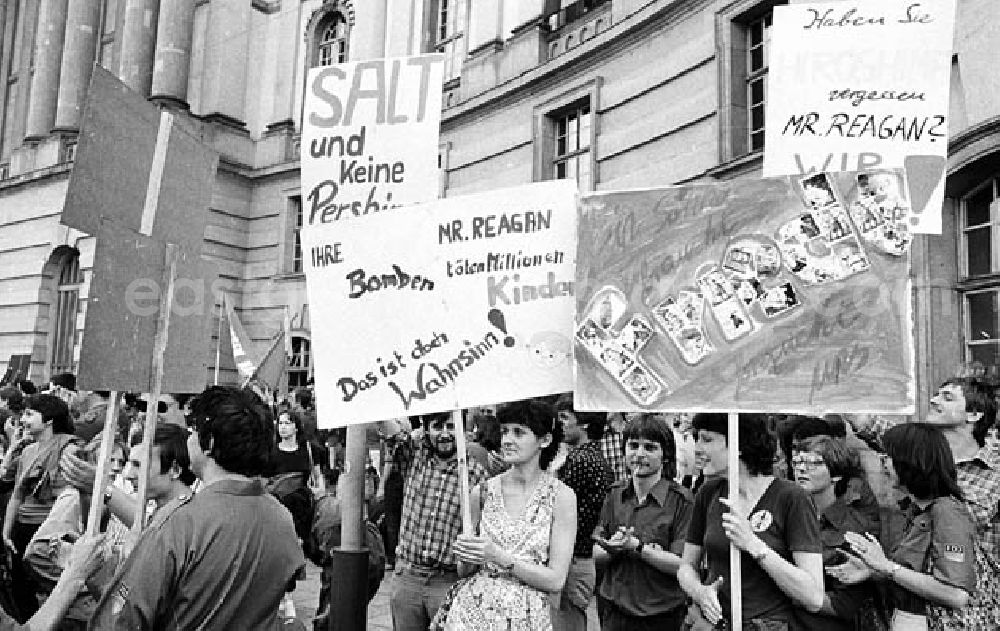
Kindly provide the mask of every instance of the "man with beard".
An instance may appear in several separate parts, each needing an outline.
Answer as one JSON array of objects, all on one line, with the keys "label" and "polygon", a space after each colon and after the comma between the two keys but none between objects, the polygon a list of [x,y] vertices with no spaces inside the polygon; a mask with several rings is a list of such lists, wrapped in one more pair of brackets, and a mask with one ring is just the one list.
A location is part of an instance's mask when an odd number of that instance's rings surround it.
[{"label": "man with beard", "polygon": [[680,629],[685,616],[687,599],[676,578],[692,513],[693,501],[690,491],[673,481],[676,453],[672,430],[659,415],[641,414],[624,431],[626,462],[631,474],[627,481],[613,486],[604,503],[595,539],[594,558],[598,564],[608,564],[597,593],[605,602],[602,623],[603,631],[644,631]]},{"label": "man with beard", "polygon": [[[457,562],[451,546],[462,529],[461,494],[455,438],[456,427],[449,412],[426,415],[422,418],[423,433],[419,442],[411,441],[409,434],[395,421],[379,422],[379,433],[388,438],[394,451],[394,468],[398,468],[404,480],[404,495],[398,545],[396,549],[396,566],[390,605],[395,631],[426,631],[449,588],[458,579]],[[468,463],[470,488],[488,477],[481,464],[471,459]]]}]

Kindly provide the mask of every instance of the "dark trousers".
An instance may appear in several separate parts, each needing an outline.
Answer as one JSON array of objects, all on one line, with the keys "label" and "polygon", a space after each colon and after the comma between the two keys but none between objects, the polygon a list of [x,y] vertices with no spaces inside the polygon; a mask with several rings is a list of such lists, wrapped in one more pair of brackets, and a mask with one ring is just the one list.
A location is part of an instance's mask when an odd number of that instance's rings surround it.
[{"label": "dark trousers", "polygon": [[667,612],[646,616],[634,616],[626,614],[609,602],[602,617],[602,631],[680,631],[686,615],[686,606],[681,606]]},{"label": "dark trousers", "polygon": [[17,553],[12,560],[11,568],[12,588],[12,595],[19,608],[19,613],[22,618],[18,620],[23,624],[38,610],[39,605],[36,593],[36,583],[23,560],[23,555],[32,537],[41,524],[25,524],[15,521],[11,533],[11,537],[17,549]]}]

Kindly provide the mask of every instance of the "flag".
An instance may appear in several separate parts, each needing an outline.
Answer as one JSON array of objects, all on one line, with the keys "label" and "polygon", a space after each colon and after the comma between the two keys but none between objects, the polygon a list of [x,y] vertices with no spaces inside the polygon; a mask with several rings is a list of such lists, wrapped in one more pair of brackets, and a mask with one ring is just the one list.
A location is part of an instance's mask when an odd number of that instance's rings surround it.
[{"label": "flag", "polygon": [[284,344],[285,334],[282,330],[272,340],[270,346],[251,377],[265,384],[273,392],[278,390],[286,371],[288,363]]},{"label": "flag", "polygon": [[245,385],[253,376],[261,362],[253,349],[252,344],[247,334],[233,308],[232,302],[223,293],[223,302],[226,316],[229,326],[233,358],[240,376],[240,385]]}]

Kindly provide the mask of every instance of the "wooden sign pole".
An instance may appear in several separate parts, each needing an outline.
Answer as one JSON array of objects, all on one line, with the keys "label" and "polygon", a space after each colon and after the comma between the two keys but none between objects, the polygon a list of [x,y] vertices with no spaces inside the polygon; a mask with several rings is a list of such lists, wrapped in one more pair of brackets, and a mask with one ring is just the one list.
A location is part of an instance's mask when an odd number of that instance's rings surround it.
[{"label": "wooden sign pole", "polygon": [[[728,479],[730,510],[734,510],[739,501],[740,486],[739,473],[739,414],[731,411],[728,415]],[[742,591],[741,568],[741,551],[734,545],[730,543],[730,576],[731,610],[731,622],[730,629],[742,630]]]},{"label": "wooden sign pole", "polygon": [[470,503],[470,490],[467,453],[467,449],[462,410],[452,410],[452,418],[455,428],[456,451],[458,463],[458,471],[460,479],[462,522],[462,533],[469,535],[473,534],[473,527]]},{"label": "wooden sign pole", "polygon": [[109,462],[113,449],[118,419],[118,414],[121,398],[121,393],[113,390],[110,394],[101,441],[86,527],[86,535],[97,535],[100,531],[100,523],[101,513],[104,506],[103,498],[105,491],[106,481],[109,470]]},{"label": "wooden sign pole", "polygon": [[140,449],[142,470],[139,476],[136,512],[136,517],[133,521],[132,529],[136,534],[141,533],[146,524],[147,474],[154,435],[158,419],[158,403],[161,392],[164,367],[164,355],[167,347],[169,324],[175,286],[177,261],[179,253],[178,245],[166,243],[165,268],[161,287],[165,287],[165,295],[161,295],[159,316],[157,321],[152,362],[152,381],[145,419],[143,437]]}]

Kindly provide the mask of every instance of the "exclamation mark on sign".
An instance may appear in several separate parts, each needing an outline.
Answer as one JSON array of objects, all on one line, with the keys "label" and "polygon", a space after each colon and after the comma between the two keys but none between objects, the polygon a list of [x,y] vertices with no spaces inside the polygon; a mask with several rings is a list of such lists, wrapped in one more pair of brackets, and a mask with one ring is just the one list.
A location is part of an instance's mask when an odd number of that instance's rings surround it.
[{"label": "exclamation mark on sign", "polygon": [[501,310],[497,308],[492,308],[488,314],[488,319],[490,323],[501,331],[505,336],[504,341],[504,345],[509,348],[511,348],[516,344],[514,337],[508,335],[505,319],[505,317]]},{"label": "exclamation mark on sign", "polygon": [[[936,155],[912,155],[904,158],[904,166],[909,187],[910,201],[913,214],[910,219],[912,225],[919,225],[920,221],[918,215],[922,214],[932,194],[943,178],[947,159]],[[938,213],[941,209],[936,209]]]}]

